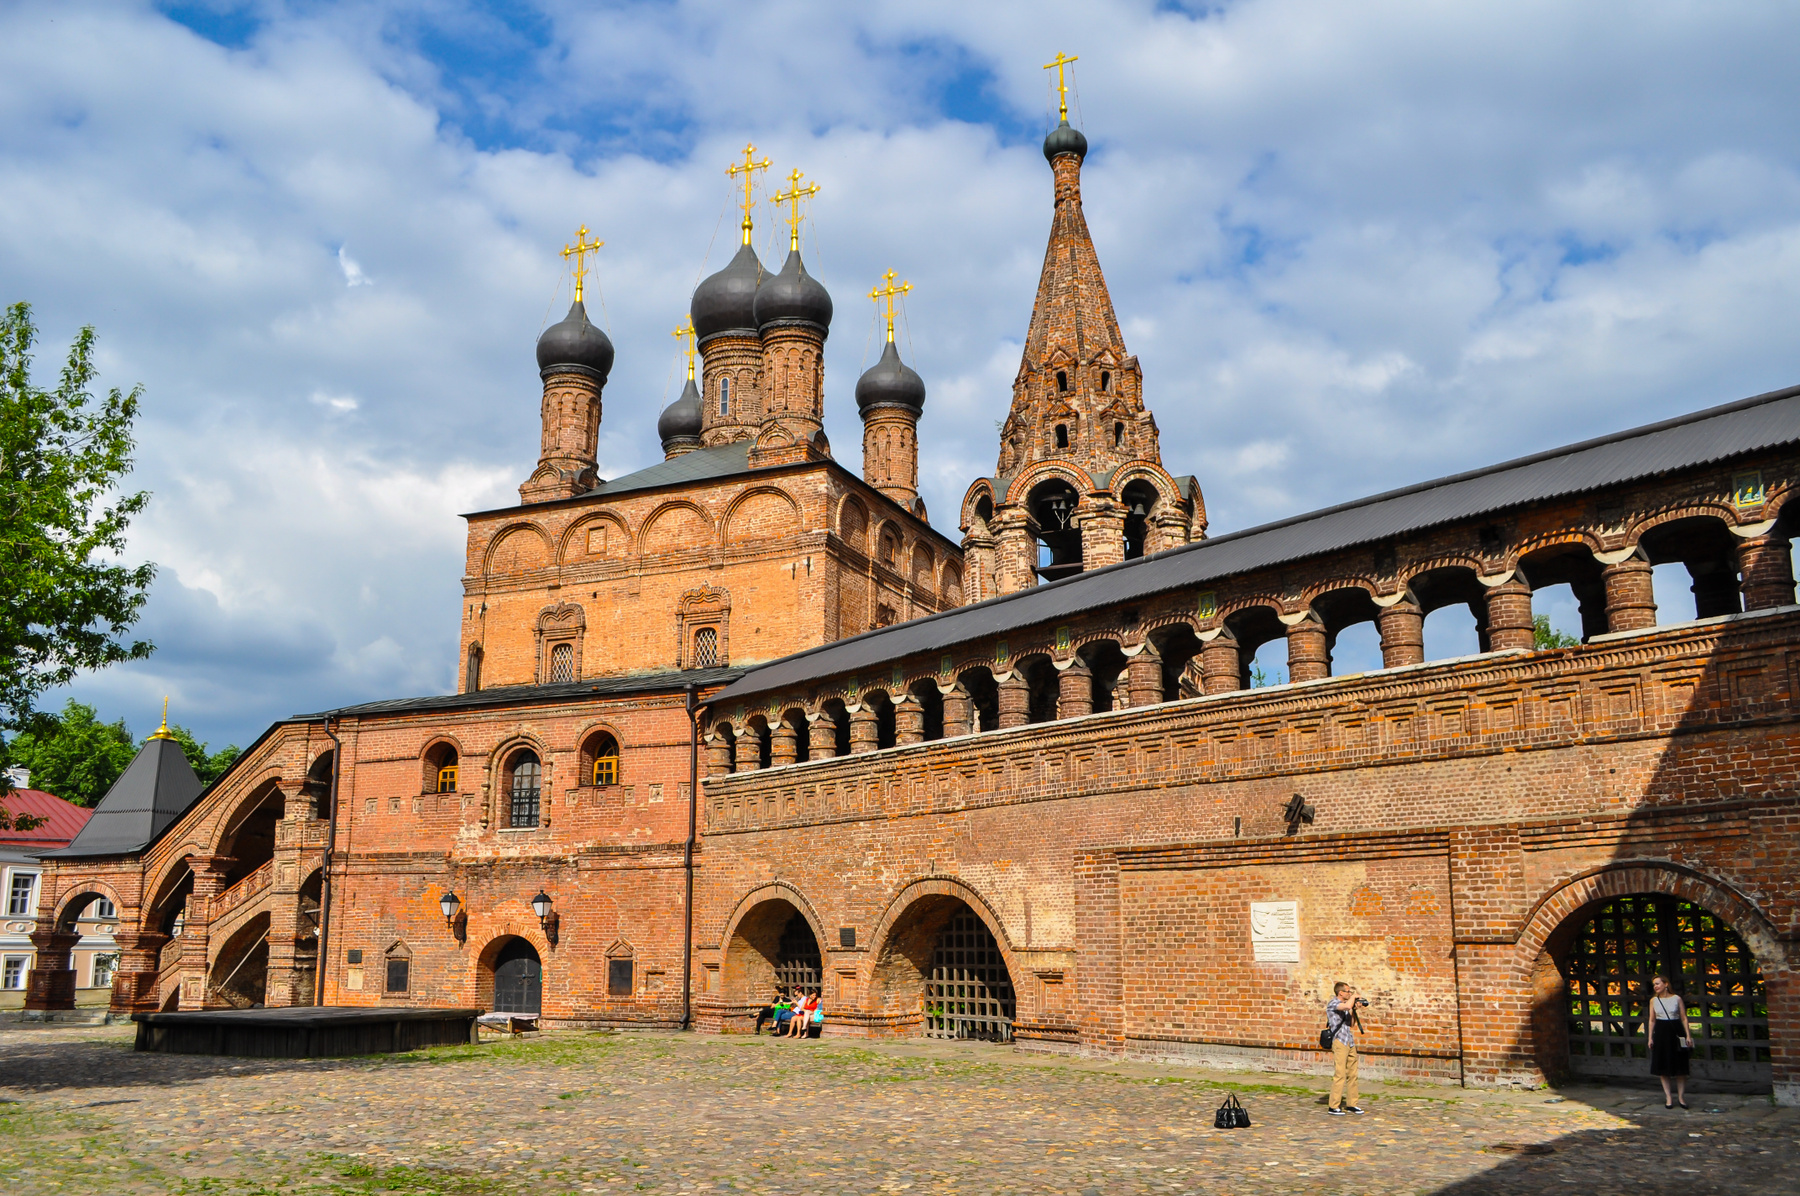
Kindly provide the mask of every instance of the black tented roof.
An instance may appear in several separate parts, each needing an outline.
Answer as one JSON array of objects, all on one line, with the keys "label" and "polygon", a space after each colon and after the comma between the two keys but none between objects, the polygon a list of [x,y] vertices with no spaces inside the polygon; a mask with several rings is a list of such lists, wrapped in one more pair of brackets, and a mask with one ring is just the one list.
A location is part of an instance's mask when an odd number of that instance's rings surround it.
[{"label": "black tented roof", "polygon": [[1529,504],[1646,478],[1800,441],[1800,387],[1790,387],[1673,419],[1396,490],[1170,550],[860,635],[754,668],[715,697],[717,704],[883,666],[903,657],[934,653],[965,643],[1282,564]]},{"label": "black tented roof", "polygon": [[66,847],[41,854],[42,859],[132,854],[149,845],[202,794],[203,786],[176,740],[154,737],[147,740],[129,766],[101,800],[84,827]]}]

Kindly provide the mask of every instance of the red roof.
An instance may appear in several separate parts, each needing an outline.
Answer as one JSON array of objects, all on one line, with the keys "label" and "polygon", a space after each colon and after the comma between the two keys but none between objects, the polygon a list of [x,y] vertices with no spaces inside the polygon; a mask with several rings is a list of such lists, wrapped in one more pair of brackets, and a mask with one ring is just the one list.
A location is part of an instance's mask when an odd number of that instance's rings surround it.
[{"label": "red roof", "polygon": [[47,819],[42,825],[26,831],[14,829],[0,830],[0,843],[46,849],[66,846],[85,825],[94,811],[76,806],[47,792],[31,789],[13,789],[0,798],[0,805],[15,817],[24,814]]}]

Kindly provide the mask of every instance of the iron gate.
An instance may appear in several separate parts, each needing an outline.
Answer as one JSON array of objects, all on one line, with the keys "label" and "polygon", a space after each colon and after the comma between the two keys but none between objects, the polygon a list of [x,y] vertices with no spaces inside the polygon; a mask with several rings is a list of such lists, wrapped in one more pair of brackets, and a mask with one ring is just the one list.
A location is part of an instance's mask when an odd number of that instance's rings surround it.
[{"label": "iron gate", "polygon": [[776,969],[776,982],[792,994],[821,994],[822,964],[820,948],[808,922],[804,916],[795,911],[786,925],[779,942]]},{"label": "iron gate", "polygon": [[1767,1003],[1763,977],[1744,941],[1721,919],[1692,903],[1661,895],[1633,895],[1609,901],[1584,927],[1572,947],[1568,966],[1571,1019],[1569,1023],[1570,1065],[1575,1074],[1644,1076],[1648,1070],[1645,1019],[1654,974],[1666,975],[1685,1000],[1694,1047],[1690,1075],[1711,1080],[1768,1084],[1771,1078]]},{"label": "iron gate", "polygon": [[938,936],[931,971],[925,986],[923,1029],[925,1037],[1010,1042],[1015,1009],[1014,991],[995,937],[972,911],[964,907]]},{"label": "iron gate", "polygon": [[527,1014],[541,1013],[542,967],[536,951],[527,941],[516,938],[505,944],[497,957],[494,975],[494,1011]]}]

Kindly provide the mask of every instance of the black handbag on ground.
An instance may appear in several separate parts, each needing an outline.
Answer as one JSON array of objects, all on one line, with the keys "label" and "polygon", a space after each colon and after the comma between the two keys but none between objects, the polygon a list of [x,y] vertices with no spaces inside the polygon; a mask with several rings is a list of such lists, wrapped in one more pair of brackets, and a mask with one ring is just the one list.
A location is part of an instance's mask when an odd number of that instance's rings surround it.
[{"label": "black handbag on ground", "polygon": [[1251,1124],[1249,1115],[1240,1102],[1236,1095],[1232,1093],[1219,1107],[1215,1115],[1215,1128],[1222,1129],[1249,1128]]}]

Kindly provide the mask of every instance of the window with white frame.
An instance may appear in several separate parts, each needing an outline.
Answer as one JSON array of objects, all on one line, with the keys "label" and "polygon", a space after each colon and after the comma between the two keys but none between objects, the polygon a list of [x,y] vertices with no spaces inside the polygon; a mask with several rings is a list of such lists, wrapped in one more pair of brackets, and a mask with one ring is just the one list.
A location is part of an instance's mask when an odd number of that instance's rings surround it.
[{"label": "window with white frame", "polygon": [[35,909],[35,891],[38,878],[38,873],[22,872],[13,872],[9,889],[7,910],[9,915],[32,915]]},{"label": "window with white frame", "polygon": [[117,917],[116,907],[109,898],[102,897],[94,904],[91,917],[110,920]]},{"label": "window with white frame", "polygon": [[25,988],[25,977],[29,961],[28,956],[6,956],[0,966],[0,989],[18,990]]}]

